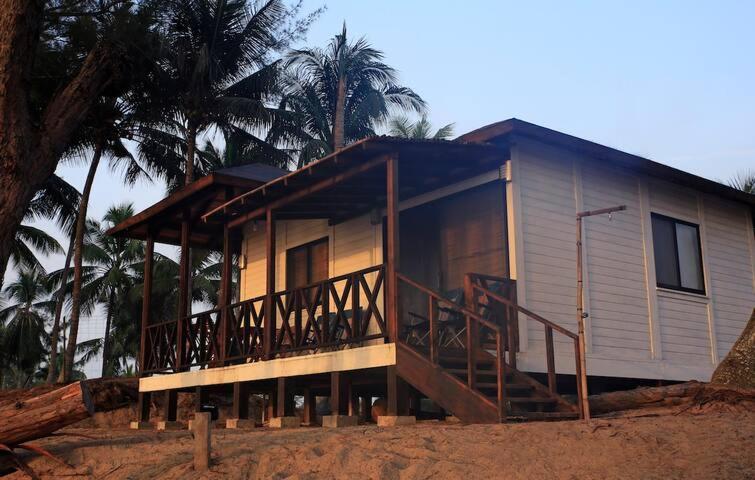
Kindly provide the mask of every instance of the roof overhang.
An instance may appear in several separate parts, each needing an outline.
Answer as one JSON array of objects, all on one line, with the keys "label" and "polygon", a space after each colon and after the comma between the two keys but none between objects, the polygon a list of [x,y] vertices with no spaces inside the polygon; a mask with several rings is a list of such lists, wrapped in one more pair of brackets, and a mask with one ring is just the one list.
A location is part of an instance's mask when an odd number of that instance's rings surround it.
[{"label": "roof overhang", "polygon": [[217,228],[222,229],[222,224],[216,225],[209,224],[199,225],[197,221],[200,215],[233,197],[241,193],[259,187],[263,182],[215,172],[184,186],[148,208],[111,228],[105,233],[117,237],[125,237],[145,240],[151,232],[155,242],[180,245],[181,224],[182,218],[187,218],[196,225],[191,228],[189,242],[192,246],[214,248],[219,246],[221,239],[217,234]]},{"label": "roof overhang", "polygon": [[517,119],[513,118],[485,126],[458,137],[457,141],[470,142],[509,142],[519,138],[529,138],[547,144],[568,149],[614,165],[690,187],[708,193],[755,207],[755,196],[720,183],[632,154]]},{"label": "roof overhang", "polygon": [[240,195],[208,211],[201,218],[206,222],[227,221],[234,228],[264,215],[267,209],[274,210],[277,219],[299,219],[314,218],[327,219],[333,224],[385,207],[386,191],[386,169],[383,162],[391,155],[398,159],[400,184],[399,199],[405,199],[499,168],[507,157],[507,151],[488,143],[469,143],[460,141],[414,140],[389,137],[371,137],[360,141],[297,170]]}]

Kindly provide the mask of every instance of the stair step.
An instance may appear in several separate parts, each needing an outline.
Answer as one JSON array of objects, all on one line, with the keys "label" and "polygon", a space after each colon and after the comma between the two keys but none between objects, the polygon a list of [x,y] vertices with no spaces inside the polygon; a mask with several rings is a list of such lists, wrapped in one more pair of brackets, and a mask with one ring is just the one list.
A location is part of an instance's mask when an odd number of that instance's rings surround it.
[{"label": "stair step", "polygon": [[[530,384],[522,383],[506,383],[505,387],[508,390],[525,390],[530,391],[534,388]],[[480,389],[487,388],[497,388],[497,383],[493,382],[477,382],[476,387]]]},{"label": "stair step", "polygon": [[548,404],[553,404],[557,403],[557,400],[553,398],[541,397],[507,397],[506,400],[511,403],[522,403],[527,404],[525,403]]},{"label": "stair step", "polygon": [[543,421],[570,420],[579,419],[579,413],[575,412],[516,412],[507,416],[507,421]]},{"label": "stair step", "polygon": [[[445,368],[446,371],[457,376],[461,376],[466,378],[467,374],[467,368]],[[478,378],[481,376],[496,376],[497,372],[495,370],[481,369],[477,369],[476,371]],[[506,375],[507,379],[511,377],[511,373],[507,371]]]}]

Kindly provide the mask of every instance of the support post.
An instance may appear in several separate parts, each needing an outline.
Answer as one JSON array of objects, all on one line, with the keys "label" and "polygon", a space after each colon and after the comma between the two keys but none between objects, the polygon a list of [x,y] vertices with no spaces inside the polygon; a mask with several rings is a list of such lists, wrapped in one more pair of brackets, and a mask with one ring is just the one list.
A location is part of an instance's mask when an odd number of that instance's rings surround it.
[{"label": "support post", "polygon": [[150,417],[151,396],[151,392],[140,392],[138,395],[138,402],[137,406],[138,416],[138,422],[148,422]]},{"label": "support post", "polygon": [[398,378],[396,372],[396,365],[390,365],[386,367],[387,379],[387,385],[386,412],[387,416],[398,416]]},{"label": "support post", "polygon": [[275,291],[275,264],[276,248],[274,212],[269,209],[266,212],[266,294],[264,316],[263,341],[264,355],[266,359],[272,358],[273,353],[272,349],[275,336],[276,323],[274,318],[275,306],[273,303],[273,294]]},{"label": "support post", "polygon": [[192,431],[194,438],[194,467],[195,471],[204,471],[209,470],[211,445],[211,415],[206,411],[201,413],[196,413],[192,425]]},{"label": "support post", "polygon": [[331,390],[330,395],[331,415],[348,415],[350,387],[350,380],[346,374],[339,372],[331,372]]},{"label": "support post", "polygon": [[147,349],[152,349],[152,345],[147,345],[147,328],[150,322],[150,313],[152,285],[154,246],[154,237],[150,232],[147,237],[145,248],[144,269],[143,298],[141,317],[141,331],[140,344],[139,367],[139,377],[143,376],[145,369],[150,368],[147,364]]},{"label": "support post", "polygon": [[209,402],[209,391],[206,387],[196,386],[195,389],[195,412],[201,412],[202,406]]},{"label": "support post", "polygon": [[399,268],[399,190],[398,155],[390,155],[386,161],[386,194],[387,198],[386,219],[386,294],[386,313],[389,342],[396,342],[398,337],[398,288],[396,274]]},{"label": "support post", "polygon": [[303,424],[308,425],[316,425],[316,398],[314,394],[311,389],[305,388],[303,392],[304,401],[303,402]]},{"label": "support post", "polygon": [[177,390],[165,390],[164,408],[164,413],[163,417],[165,422],[175,422],[177,418]]},{"label": "support post", "polygon": [[241,419],[249,419],[249,410],[248,405],[249,401],[248,384],[241,382],[234,382],[233,387],[232,418]]},{"label": "support post", "polygon": [[186,362],[185,351],[186,342],[184,328],[184,320],[188,312],[190,294],[189,289],[190,277],[190,253],[189,242],[190,232],[189,215],[187,211],[181,223],[180,253],[179,272],[179,284],[176,335],[176,364],[174,370],[179,371],[184,370]]},{"label": "support post", "polygon": [[221,275],[221,282],[219,300],[219,305],[221,309],[220,315],[219,342],[220,340],[219,364],[224,365],[228,353],[227,351],[229,340],[229,311],[228,307],[231,303],[232,295],[232,245],[229,225],[226,223],[223,228],[223,255]]}]

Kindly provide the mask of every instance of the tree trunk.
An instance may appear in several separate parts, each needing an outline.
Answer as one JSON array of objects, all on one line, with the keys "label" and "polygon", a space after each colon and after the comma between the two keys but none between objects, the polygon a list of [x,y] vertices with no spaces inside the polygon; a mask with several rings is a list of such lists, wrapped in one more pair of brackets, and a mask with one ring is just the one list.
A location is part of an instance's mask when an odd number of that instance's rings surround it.
[{"label": "tree trunk", "polygon": [[0,443],[10,446],[18,445],[34,439],[45,437],[62,428],[87,418],[94,413],[94,408],[89,390],[85,383],[77,382],[72,384],[32,398],[11,403],[0,406],[0,416],[3,420],[0,424]]},{"label": "tree trunk", "polygon": [[74,77],[55,94],[37,120],[33,119],[28,107],[32,69],[42,27],[44,2],[40,0],[0,0],[0,103],[0,289],[15,234],[29,203],[38,189],[54,172],[60,157],[67,147],[72,137],[102,93],[120,80],[126,72],[125,55],[109,43],[99,43],[88,55]]},{"label": "tree trunk", "polygon": [[64,364],[59,379],[63,383],[70,382],[76,352],[78,328],[80,316],[82,279],[83,245],[86,229],[86,219],[89,198],[97,169],[102,153],[102,147],[97,144],[90,166],[82,193],[77,215],[74,250],[74,274],[72,292],[72,303],[68,342],[65,353]]},{"label": "tree trunk", "polygon": [[56,303],[54,321],[51,333],[50,357],[46,382],[50,384],[54,383],[57,375],[57,368],[58,342],[60,331],[60,327],[63,307],[65,302],[65,296],[67,279],[72,259],[75,241],[75,230],[70,239],[65,262],[61,275],[61,284],[56,295]]},{"label": "tree trunk", "polygon": [[345,77],[340,77],[338,82],[336,104],[334,115],[333,134],[333,151],[336,151],[344,147],[345,142],[344,137],[345,109],[346,81]]},{"label": "tree trunk", "polygon": [[715,370],[711,379],[711,383],[715,383],[745,388],[755,388],[755,310],[754,308],[752,314],[746,327],[727,355]]},{"label": "tree trunk", "polygon": [[110,373],[108,369],[108,361],[110,354],[110,333],[114,308],[115,298],[114,300],[115,294],[114,289],[111,289],[108,301],[108,311],[106,317],[106,321],[105,332],[103,342],[101,377],[107,377]]},{"label": "tree trunk", "polygon": [[187,147],[185,163],[185,185],[192,183],[194,179],[194,167],[196,144],[197,129],[191,121],[187,125],[187,136],[186,134]]}]

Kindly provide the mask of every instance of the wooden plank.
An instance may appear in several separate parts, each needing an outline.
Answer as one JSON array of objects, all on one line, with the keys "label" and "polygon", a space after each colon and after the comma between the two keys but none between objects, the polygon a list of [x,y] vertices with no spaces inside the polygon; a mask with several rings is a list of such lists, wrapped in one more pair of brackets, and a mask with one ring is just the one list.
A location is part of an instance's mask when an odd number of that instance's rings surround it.
[{"label": "wooden plank", "polygon": [[547,362],[547,374],[549,391],[553,394],[557,394],[555,366],[555,356],[553,338],[553,329],[546,325],[545,328],[545,338]]}]

